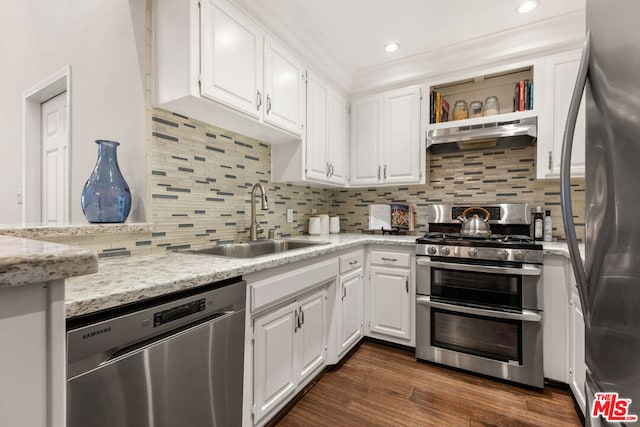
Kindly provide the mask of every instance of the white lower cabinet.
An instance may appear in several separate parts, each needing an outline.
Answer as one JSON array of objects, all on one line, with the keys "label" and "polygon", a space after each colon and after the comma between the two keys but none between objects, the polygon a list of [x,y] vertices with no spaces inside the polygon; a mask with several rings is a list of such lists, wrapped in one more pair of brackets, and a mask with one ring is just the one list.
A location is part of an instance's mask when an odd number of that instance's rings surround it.
[{"label": "white lower cabinet", "polygon": [[319,368],[324,366],[326,359],[326,298],[326,290],[323,289],[299,301],[298,317],[299,327],[294,332],[297,336],[300,353],[298,359],[300,363],[298,371],[298,383],[302,383],[306,379],[315,371]]},{"label": "white lower cabinet", "polygon": [[254,319],[254,331],[255,339],[253,351],[254,397],[254,417],[256,422],[260,420],[281,402],[294,393],[298,379],[298,373],[296,369],[296,361],[298,349],[297,339],[299,335],[294,334],[297,329],[297,310],[299,305],[295,301],[279,309]]},{"label": "white lower cabinet", "polygon": [[364,307],[364,276],[361,268],[343,276],[340,280],[341,297],[339,315],[339,354],[343,355],[357,343],[363,337],[364,331],[363,325]]},{"label": "white lower cabinet", "polygon": [[585,331],[584,320],[579,298],[577,293],[577,289],[575,289],[570,305],[570,348],[569,371],[569,384],[575,398],[584,415],[585,413],[586,398],[585,391],[586,365],[585,356]]},{"label": "white lower cabinet", "polygon": [[412,269],[413,257],[409,252],[401,252],[379,251],[369,251],[368,258],[368,281],[367,323],[366,332],[368,336],[410,346],[415,346],[415,334],[414,330],[415,316],[414,310],[415,302],[414,269]]}]

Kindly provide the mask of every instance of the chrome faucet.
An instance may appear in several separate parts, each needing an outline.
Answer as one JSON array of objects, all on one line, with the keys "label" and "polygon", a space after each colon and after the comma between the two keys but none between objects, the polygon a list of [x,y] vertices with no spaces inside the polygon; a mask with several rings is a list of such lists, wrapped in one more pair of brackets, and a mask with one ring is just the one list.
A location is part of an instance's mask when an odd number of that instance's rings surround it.
[{"label": "chrome faucet", "polygon": [[253,187],[251,191],[251,216],[250,237],[250,241],[254,241],[257,240],[257,235],[262,233],[264,230],[259,225],[256,218],[255,200],[256,190],[259,189],[261,194],[261,210],[268,210],[269,208],[266,193],[264,188],[261,183],[256,183]]}]

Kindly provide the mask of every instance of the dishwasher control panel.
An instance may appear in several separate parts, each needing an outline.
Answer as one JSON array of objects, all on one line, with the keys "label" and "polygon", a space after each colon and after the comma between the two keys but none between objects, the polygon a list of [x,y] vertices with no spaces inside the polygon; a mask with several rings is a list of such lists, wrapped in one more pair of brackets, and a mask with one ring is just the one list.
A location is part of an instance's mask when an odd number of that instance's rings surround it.
[{"label": "dishwasher control panel", "polygon": [[177,320],[198,312],[204,311],[206,302],[205,297],[197,300],[193,301],[154,313],[153,317],[154,321],[154,327],[157,327],[175,320]]}]

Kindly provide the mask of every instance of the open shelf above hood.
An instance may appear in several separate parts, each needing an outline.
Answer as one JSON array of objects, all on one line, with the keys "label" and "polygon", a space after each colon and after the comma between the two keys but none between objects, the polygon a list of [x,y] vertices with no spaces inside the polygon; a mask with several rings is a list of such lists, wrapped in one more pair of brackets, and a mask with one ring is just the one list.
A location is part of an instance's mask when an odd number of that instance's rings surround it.
[{"label": "open shelf above hood", "polygon": [[[427,140],[427,151],[436,154],[491,148],[497,148],[518,147],[535,144],[537,133],[537,117],[527,117],[522,119],[504,120],[486,121],[487,117],[480,123],[457,126],[438,127],[428,131]],[[495,119],[500,118],[496,115]]]}]

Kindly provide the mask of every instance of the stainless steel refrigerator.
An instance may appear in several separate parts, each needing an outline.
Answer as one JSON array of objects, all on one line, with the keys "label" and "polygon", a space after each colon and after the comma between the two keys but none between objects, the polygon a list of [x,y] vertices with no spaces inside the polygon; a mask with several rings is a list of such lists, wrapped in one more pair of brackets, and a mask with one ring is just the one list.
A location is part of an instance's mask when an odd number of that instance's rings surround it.
[{"label": "stainless steel refrigerator", "polygon": [[[616,392],[620,399],[629,399],[627,413],[640,416],[640,2],[636,0],[586,0],[586,36],[585,47],[567,122],[562,158],[561,191],[564,225],[585,319],[586,385],[587,406],[586,411],[586,425],[639,425],[624,420],[622,416],[612,424],[605,422],[603,417],[591,417],[595,393]],[[586,255],[584,266],[578,251],[569,186],[570,155],[577,113],[584,87],[586,91]],[[600,414],[605,404],[599,402]]]}]

